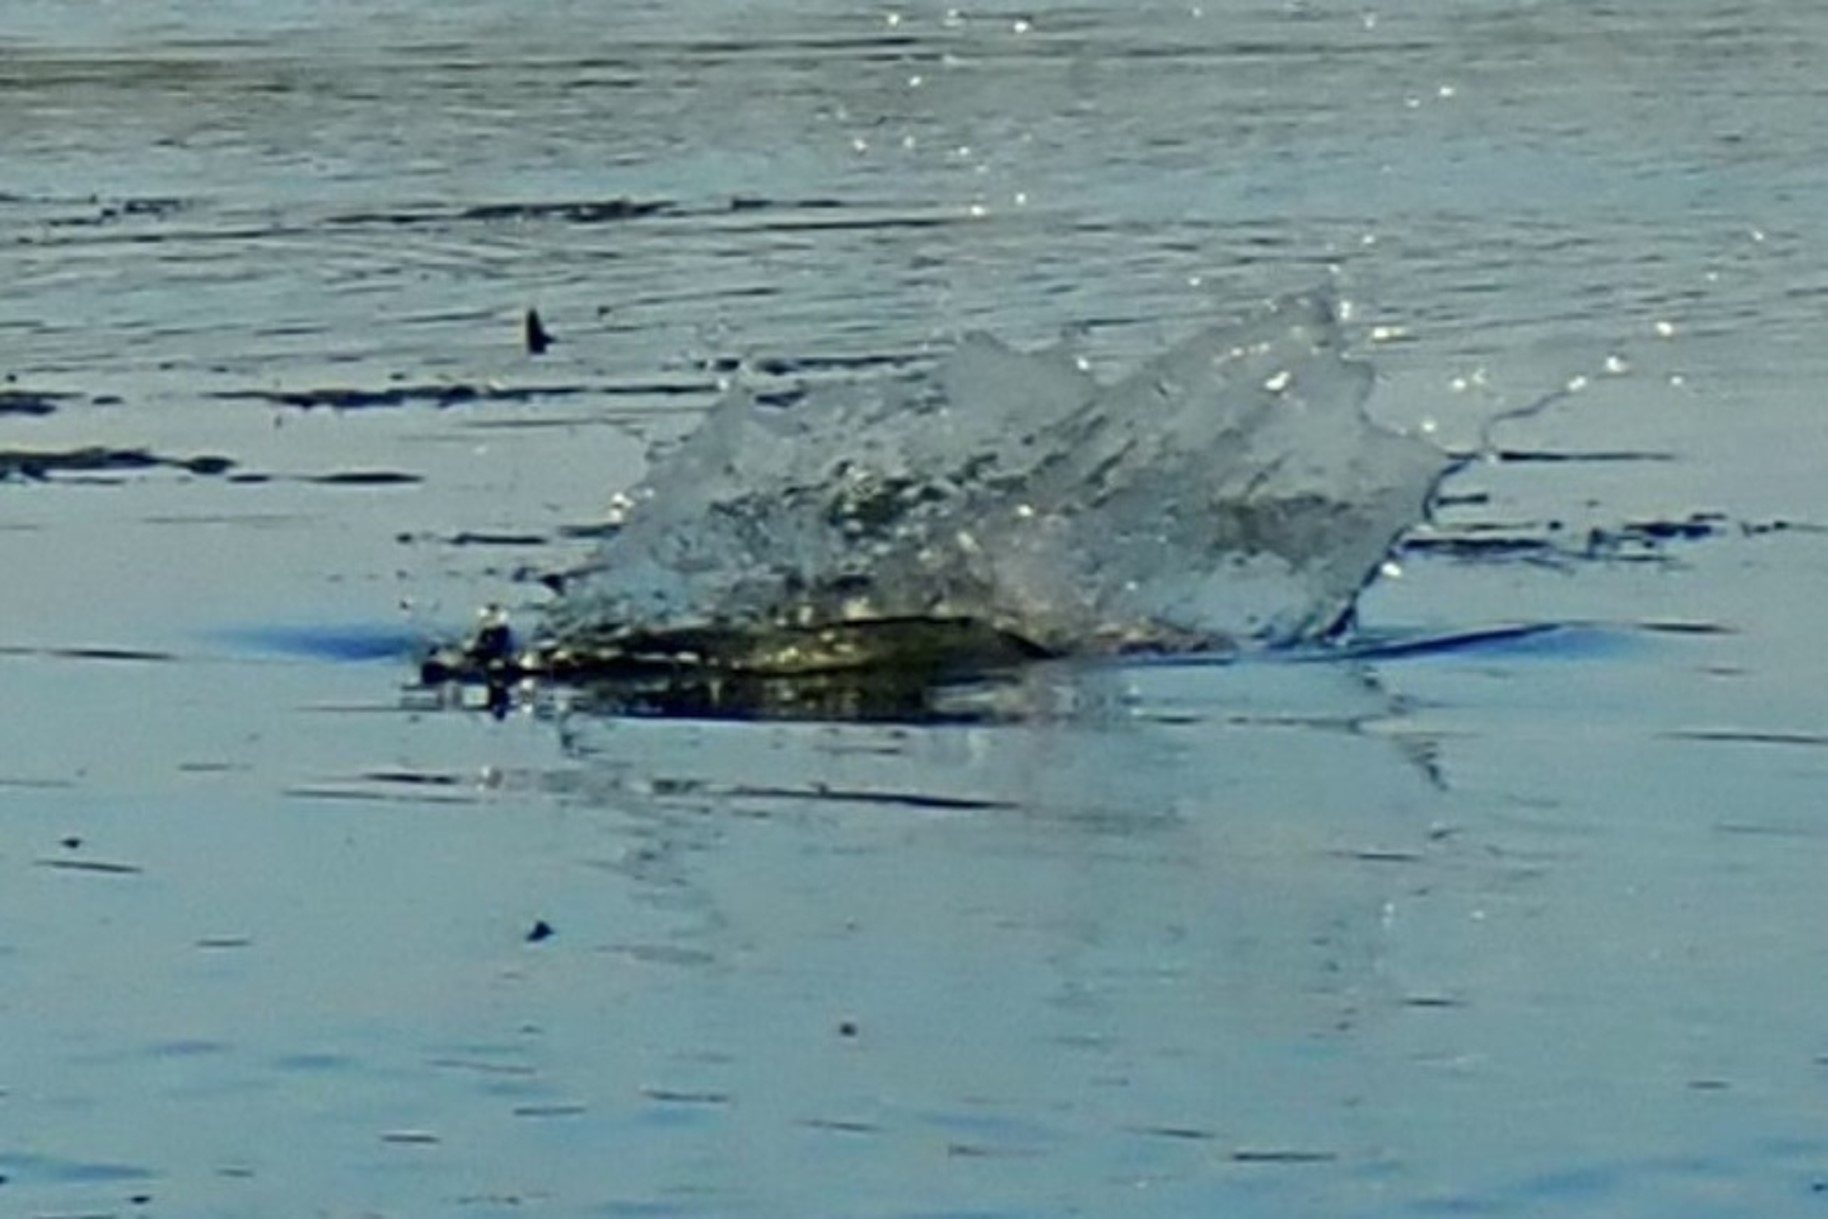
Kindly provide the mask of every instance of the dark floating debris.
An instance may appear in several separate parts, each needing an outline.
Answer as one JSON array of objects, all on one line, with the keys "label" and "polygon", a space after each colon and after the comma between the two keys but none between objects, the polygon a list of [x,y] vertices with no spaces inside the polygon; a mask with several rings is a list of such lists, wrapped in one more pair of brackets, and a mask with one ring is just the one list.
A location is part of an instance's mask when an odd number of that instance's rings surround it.
[{"label": "dark floating debris", "polygon": [[549,349],[555,340],[545,327],[537,310],[530,308],[525,313],[523,325],[523,337],[526,350],[531,355],[542,355]]},{"label": "dark floating debris", "polygon": [[553,937],[556,933],[552,925],[543,919],[535,922],[523,938],[529,943],[541,943]]}]

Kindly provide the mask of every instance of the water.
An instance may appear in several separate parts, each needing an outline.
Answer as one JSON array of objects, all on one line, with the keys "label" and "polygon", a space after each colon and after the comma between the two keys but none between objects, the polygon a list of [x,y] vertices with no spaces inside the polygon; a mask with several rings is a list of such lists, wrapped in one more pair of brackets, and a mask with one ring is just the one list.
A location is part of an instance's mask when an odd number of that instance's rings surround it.
[{"label": "water", "polygon": [[[1816,1214],[1827,1169],[1822,922],[1822,534],[1823,19],[1811,6],[1333,5],[1084,6],[999,13],[823,4],[596,6],[116,6],[87,10],[13,3],[0,33],[0,372],[17,410],[0,411],[0,672],[0,1196],[18,1213],[932,1214]],[[745,723],[476,713],[409,692],[411,640],[459,629],[490,600],[537,620],[543,572],[589,563],[611,504],[735,382],[763,395],[924,370],[972,330],[1024,351],[1066,340],[1106,385],[1191,333],[1341,276],[1362,305],[1372,417],[1466,452],[1486,420],[1584,377],[1586,388],[1490,436],[1503,457],[1455,473],[1440,512],[1358,604],[1367,638],[1403,640],[1511,623],[1565,625],[1525,639],[1346,663],[1064,664],[1030,670],[1021,723]],[[531,306],[560,340],[537,360],[519,342]],[[396,659],[330,661],[392,640]]]},{"label": "water", "polygon": [[[1106,389],[1082,374],[1064,351],[1022,356],[983,336],[971,336],[928,377],[911,383],[849,383],[788,403],[729,398],[633,492],[631,518],[605,544],[589,570],[567,584],[552,627],[558,646],[577,648],[629,629],[752,631],[936,619],[983,623],[1052,655],[1151,650],[1197,651],[1295,643],[1336,630],[1399,536],[1420,521],[1449,460],[1430,445],[1369,425],[1359,411],[1372,383],[1369,365],[1344,359],[1337,304],[1323,297],[1289,297],[1241,326],[1203,331]],[[830,666],[846,658],[814,654],[807,663]]]}]

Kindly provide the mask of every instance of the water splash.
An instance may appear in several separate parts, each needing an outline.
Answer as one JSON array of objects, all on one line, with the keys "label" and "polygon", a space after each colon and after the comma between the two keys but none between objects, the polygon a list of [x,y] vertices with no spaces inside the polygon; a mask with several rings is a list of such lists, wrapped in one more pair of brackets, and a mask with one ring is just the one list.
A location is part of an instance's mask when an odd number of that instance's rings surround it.
[{"label": "water splash", "polygon": [[1362,410],[1373,383],[1371,366],[1348,355],[1334,299],[1318,294],[1283,297],[1239,324],[1200,331],[1113,384],[1101,386],[1060,350],[1023,355],[982,334],[968,337],[927,375],[820,387],[787,406],[732,395],[634,491],[626,521],[546,617],[543,650],[585,668],[591,658],[680,651],[754,672],[842,668],[883,658],[855,641],[943,622],[976,647],[990,638],[1051,655],[1275,648],[1337,633],[1400,534],[1421,519],[1451,459],[1429,444],[1379,427]]}]

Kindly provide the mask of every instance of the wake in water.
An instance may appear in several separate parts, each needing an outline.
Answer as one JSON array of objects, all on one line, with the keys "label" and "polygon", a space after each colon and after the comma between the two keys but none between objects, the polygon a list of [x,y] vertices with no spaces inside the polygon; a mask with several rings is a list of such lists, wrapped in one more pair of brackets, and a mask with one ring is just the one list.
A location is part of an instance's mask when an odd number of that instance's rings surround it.
[{"label": "wake in water", "polygon": [[822,387],[784,406],[745,395],[730,396],[634,492],[625,521],[549,612],[531,646],[519,647],[499,624],[426,666],[432,678],[479,668],[573,678],[687,671],[774,677],[884,667],[956,672],[1031,657],[1128,653],[1225,653],[1309,643],[1339,634],[1398,537],[1425,516],[1434,488],[1455,461],[1429,444],[1376,426],[1362,410],[1374,382],[1370,365],[1347,355],[1334,301],[1320,294],[1281,298],[1240,324],[1201,331],[1111,385],[1100,385],[1063,352],[1020,353],[974,334],[922,376]]}]

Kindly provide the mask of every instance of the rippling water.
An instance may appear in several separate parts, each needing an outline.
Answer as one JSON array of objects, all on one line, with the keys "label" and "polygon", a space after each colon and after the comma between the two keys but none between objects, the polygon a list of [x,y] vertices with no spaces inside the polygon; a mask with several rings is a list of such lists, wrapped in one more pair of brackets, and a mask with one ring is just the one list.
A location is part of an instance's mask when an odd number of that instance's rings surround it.
[{"label": "rippling water", "polygon": [[[28,1213],[894,1215],[1815,1214],[1828,1178],[1823,791],[1823,425],[1828,16],[1805,4],[1082,5],[982,11],[923,6],[243,3],[81,6],[14,0],[0,30],[0,675],[0,1208]],[[407,662],[329,663],[464,623],[476,604],[539,605],[538,573],[583,560],[612,501],[734,381],[762,391],[920,367],[973,328],[1031,347],[1067,338],[1104,374],[1272,296],[1324,283],[1360,302],[1358,343],[1380,372],[1372,413],[1465,450],[1487,418],[1575,383],[1585,388],[1493,435],[1503,458],[1468,469],[1362,610],[1374,640],[1518,624],[1559,628],[1361,663],[1041,667],[1027,723],[922,727],[487,716],[401,693]],[[530,306],[560,340],[538,359],[520,346]]]}]

